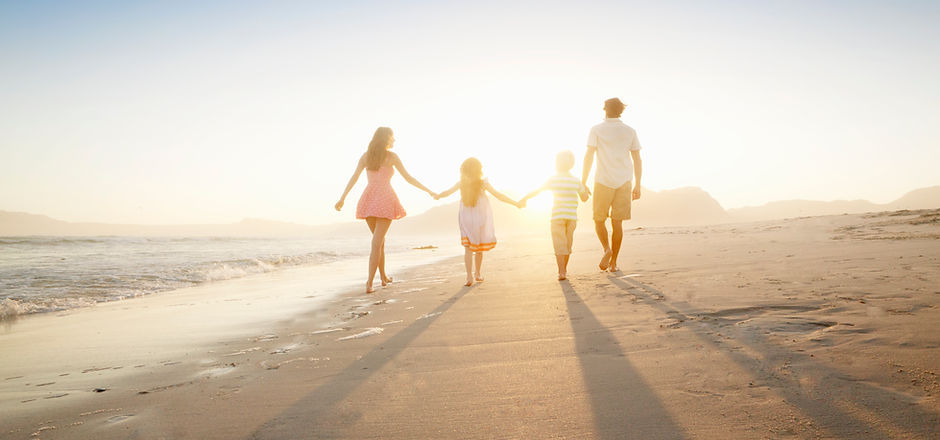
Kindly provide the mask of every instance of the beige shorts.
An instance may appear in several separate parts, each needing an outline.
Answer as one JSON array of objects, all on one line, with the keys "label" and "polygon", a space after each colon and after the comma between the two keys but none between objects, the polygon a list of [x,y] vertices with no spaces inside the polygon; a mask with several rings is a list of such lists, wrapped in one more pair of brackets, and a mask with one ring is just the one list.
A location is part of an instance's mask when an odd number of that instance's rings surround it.
[{"label": "beige shorts", "polygon": [[552,241],[554,248],[554,253],[557,255],[570,255],[572,250],[573,235],[577,221],[568,219],[556,219],[551,221],[551,231]]},{"label": "beige shorts", "polygon": [[608,217],[614,220],[629,220],[631,217],[632,181],[628,181],[619,188],[612,188],[599,184],[595,183],[593,198],[593,219],[597,222],[605,221]]}]

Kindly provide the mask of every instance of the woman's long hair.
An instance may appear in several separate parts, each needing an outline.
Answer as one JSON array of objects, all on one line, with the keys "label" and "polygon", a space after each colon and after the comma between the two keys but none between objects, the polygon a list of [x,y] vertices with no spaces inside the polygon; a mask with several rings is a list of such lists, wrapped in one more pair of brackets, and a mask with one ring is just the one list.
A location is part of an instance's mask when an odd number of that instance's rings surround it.
[{"label": "woman's long hair", "polygon": [[466,206],[471,207],[475,206],[482,192],[483,184],[483,180],[482,163],[477,159],[472,157],[465,160],[460,167],[461,174],[460,189],[462,203]]},{"label": "woman's long hair", "polygon": [[366,168],[373,171],[378,170],[384,164],[387,154],[389,140],[393,134],[392,129],[388,127],[379,127],[375,132],[367,150],[366,157]]}]

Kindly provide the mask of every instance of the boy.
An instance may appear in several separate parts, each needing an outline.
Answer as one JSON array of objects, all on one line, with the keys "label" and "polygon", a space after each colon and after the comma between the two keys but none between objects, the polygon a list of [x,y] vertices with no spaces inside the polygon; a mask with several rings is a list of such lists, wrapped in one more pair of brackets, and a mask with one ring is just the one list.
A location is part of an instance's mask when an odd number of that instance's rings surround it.
[{"label": "boy", "polygon": [[543,186],[525,196],[520,202],[524,207],[526,200],[533,197],[543,190],[552,190],[554,197],[551,220],[551,232],[558,270],[558,280],[563,282],[567,277],[567,266],[572,247],[573,234],[577,223],[578,196],[585,202],[588,197],[588,191],[578,178],[572,175],[570,171],[575,165],[575,155],[570,151],[563,151],[556,156],[556,168],[557,174],[549,179]]}]

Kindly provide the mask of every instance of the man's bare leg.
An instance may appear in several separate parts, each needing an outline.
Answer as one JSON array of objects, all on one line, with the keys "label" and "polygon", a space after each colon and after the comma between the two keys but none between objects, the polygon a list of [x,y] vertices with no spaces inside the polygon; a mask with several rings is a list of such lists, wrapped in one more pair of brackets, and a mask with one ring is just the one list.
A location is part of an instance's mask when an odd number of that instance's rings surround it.
[{"label": "man's bare leg", "polygon": [[623,235],[622,224],[622,220],[612,220],[611,245],[612,254],[611,255],[609,269],[612,272],[618,271],[617,260],[621,247]]},{"label": "man's bare leg", "polygon": [[604,249],[604,254],[598,266],[602,270],[607,270],[610,264],[612,253],[610,245],[607,236],[606,221],[595,221],[595,228],[596,234]]}]

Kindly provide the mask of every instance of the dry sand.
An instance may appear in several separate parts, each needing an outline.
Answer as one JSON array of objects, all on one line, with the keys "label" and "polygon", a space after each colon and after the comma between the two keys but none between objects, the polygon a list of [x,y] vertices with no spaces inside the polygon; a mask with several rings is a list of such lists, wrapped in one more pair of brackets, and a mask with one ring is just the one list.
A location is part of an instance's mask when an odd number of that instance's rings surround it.
[{"label": "dry sand", "polygon": [[[601,253],[586,221],[580,225],[567,282],[556,282],[549,235],[503,241],[484,260],[485,282],[465,289],[460,258],[398,274],[399,281],[371,296],[351,293],[315,310],[265,322],[191,346],[167,360],[141,353],[119,365],[107,365],[96,358],[54,359],[42,371],[61,371],[61,383],[47,384],[30,369],[3,379],[5,389],[47,387],[44,398],[20,401],[10,393],[0,396],[5,412],[0,421],[1,438],[196,439],[417,438],[847,438],[937,438],[940,431],[940,240],[940,210],[806,218],[719,226],[628,230],[620,262],[622,273],[602,273],[594,267]],[[123,367],[129,374],[107,375],[105,367]],[[12,362],[18,353],[2,352],[0,362]]]}]

